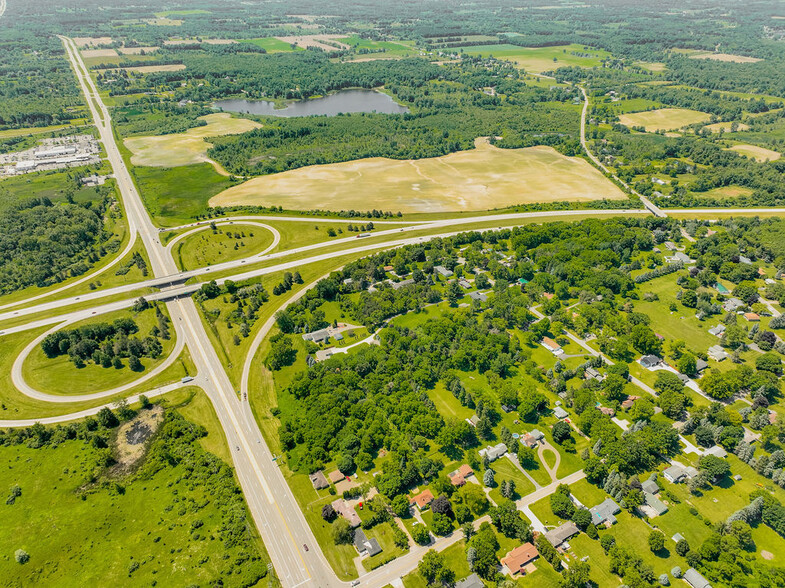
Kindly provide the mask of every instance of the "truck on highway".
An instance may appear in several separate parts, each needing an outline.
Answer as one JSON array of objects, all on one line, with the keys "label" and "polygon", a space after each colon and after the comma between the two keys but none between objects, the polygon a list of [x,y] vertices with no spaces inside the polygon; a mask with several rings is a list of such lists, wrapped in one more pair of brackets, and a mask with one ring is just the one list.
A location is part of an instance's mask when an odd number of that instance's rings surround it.
[{"label": "truck on highway", "polygon": [[358,234],[356,238],[360,238],[369,237],[372,235],[369,233],[361,233],[363,234]]}]

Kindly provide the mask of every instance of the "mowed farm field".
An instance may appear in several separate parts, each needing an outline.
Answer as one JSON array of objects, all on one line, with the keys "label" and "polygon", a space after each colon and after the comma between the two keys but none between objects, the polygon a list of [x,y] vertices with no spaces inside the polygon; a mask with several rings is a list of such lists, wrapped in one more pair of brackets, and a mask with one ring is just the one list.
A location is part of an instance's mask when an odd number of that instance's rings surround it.
[{"label": "mowed farm field", "polygon": [[535,147],[520,149],[500,149],[478,139],[476,149],[423,160],[395,160],[384,158],[374,158],[327,165],[312,166],[256,178],[223,191],[210,199],[210,206],[250,205],[281,206],[287,209],[366,210],[370,208],[406,212],[434,212],[487,210],[534,202],[579,201],[626,198],[625,194],[583,159],[563,156],[550,147]]},{"label": "mowed farm field", "polygon": [[208,125],[193,128],[183,133],[155,136],[132,137],[124,140],[124,144],[132,153],[131,163],[138,166],[173,167],[206,162],[213,163],[219,173],[226,173],[207,157],[207,151],[210,146],[203,138],[243,133],[262,126],[255,122],[241,118],[234,118],[228,113],[216,113],[201,117]]},{"label": "mowed farm field", "polygon": [[781,154],[779,152],[758,146],[746,144],[738,144],[729,148],[729,149],[756,161],[760,162],[777,160],[781,158]]},{"label": "mowed farm field", "polygon": [[643,127],[649,132],[654,132],[660,130],[668,130],[679,129],[692,124],[705,122],[711,119],[710,115],[699,111],[681,108],[665,108],[641,112],[624,114],[619,116],[619,121],[624,125],[630,127]]},{"label": "mowed farm field", "polygon": [[527,72],[538,73],[554,70],[560,67],[576,66],[589,68],[601,65],[602,59],[610,57],[610,53],[606,51],[576,44],[547,47],[525,47],[509,44],[498,44],[496,45],[487,45],[471,46],[463,48],[463,52],[469,55],[492,56],[498,59],[505,59],[513,62]]}]

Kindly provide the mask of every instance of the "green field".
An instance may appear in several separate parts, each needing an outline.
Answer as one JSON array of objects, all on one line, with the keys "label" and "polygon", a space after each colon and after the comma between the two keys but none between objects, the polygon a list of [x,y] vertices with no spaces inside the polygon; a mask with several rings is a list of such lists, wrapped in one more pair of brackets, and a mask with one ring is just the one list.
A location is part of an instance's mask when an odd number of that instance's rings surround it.
[{"label": "green field", "polygon": [[239,224],[219,226],[215,233],[209,229],[201,231],[185,238],[174,246],[173,255],[181,270],[189,270],[250,256],[258,253],[270,245],[273,240],[273,235],[267,230],[258,226]]},{"label": "green field", "polygon": [[465,47],[459,50],[469,55],[492,56],[496,58],[512,61],[527,72],[540,73],[564,67],[576,66],[589,68],[601,65],[603,59],[609,58],[611,54],[606,51],[576,44],[547,47],[524,47],[508,44],[501,44],[497,45],[482,45]]},{"label": "green field", "polygon": [[[350,46],[358,53],[349,60],[361,60],[410,57],[419,53],[409,42],[396,41],[375,41],[355,36],[335,39],[336,41]],[[369,53],[359,53],[363,50]]]},{"label": "green field", "polygon": [[296,46],[292,48],[291,44],[274,37],[264,37],[266,38],[245,39],[240,42],[251,43],[266,50],[269,53],[274,53],[298,51],[303,51],[303,48]]},{"label": "green field", "polygon": [[189,9],[185,10],[170,10],[159,12],[154,13],[157,18],[165,18],[173,16],[201,15],[210,14],[212,13],[206,10],[200,9]]},{"label": "green field", "polygon": [[654,132],[660,130],[674,130],[683,128],[692,124],[706,122],[710,120],[710,115],[702,112],[683,108],[663,108],[641,112],[624,114],[619,117],[621,124],[630,127],[644,127],[647,132]]},{"label": "green field", "polygon": [[[34,450],[24,445],[0,446],[0,466],[4,470],[5,492],[11,484],[18,484],[23,492],[13,505],[4,505],[3,524],[0,528],[0,574],[4,585],[82,586],[86,584],[122,586],[154,585],[164,580],[166,585],[211,584],[220,576],[226,581],[237,581],[241,565],[265,567],[269,559],[252,526],[241,532],[236,545],[229,547],[223,542],[221,529],[228,520],[228,503],[210,493],[218,488],[214,483],[196,482],[194,472],[187,460],[178,465],[179,458],[147,478],[129,477],[107,478],[96,465],[100,450],[82,440],[69,440]],[[206,427],[208,434],[203,440],[227,452],[221,430],[213,425],[215,415],[199,389],[191,389],[192,401],[183,407],[189,419]],[[13,552],[23,548],[30,556],[29,562],[21,566],[14,561]],[[198,442],[181,441],[179,447],[192,446],[195,457],[205,455]],[[184,389],[173,400],[179,404],[188,399]],[[95,472],[101,476],[99,484],[89,484]]]},{"label": "green field", "polygon": [[[45,356],[39,345],[30,353],[23,366],[23,375],[27,383],[34,388],[47,393],[67,395],[72,394],[82,394],[107,390],[133,381],[143,376],[165,360],[169,355],[175,344],[174,329],[170,329],[172,337],[168,340],[160,339],[164,352],[156,359],[145,357],[139,358],[145,370],[138,372],[131,371],[128,367],[128,360],[124,358],[122,370],[113,367],[105,368],[90,362],[81,368],[77,368],[66,353],[51,359]],[[148,335],[152,327],[157,324],[155,311],[152,307],[140,313],[135,313],[129,310],[119,311],[101,316],[100,322],[111,322],[120,318],[132,318],[139,327],[139,331],[135,336],[142,339]],[[65,328],[74,328],[84,324],[99,322],[96,318],[80,322]],[[162,310],[166,316],[166,309],[162,306]]]}]

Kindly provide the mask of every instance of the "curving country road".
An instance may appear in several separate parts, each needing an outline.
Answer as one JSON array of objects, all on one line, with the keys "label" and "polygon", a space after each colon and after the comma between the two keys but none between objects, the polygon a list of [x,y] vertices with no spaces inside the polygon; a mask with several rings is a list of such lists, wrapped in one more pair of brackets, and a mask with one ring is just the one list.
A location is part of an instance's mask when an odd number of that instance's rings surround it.
[{"label": "curving country road", "polygon": [[[274,318],[268,319],[254,338],[243,367],[241,394],[235,390],[209,339],[191,295],[201,284],[184,284],[188,278],[207,279],[219,271],[244,270],[223,279],[239,281],[349,254],[361,254],[458,234],[461,226],[478,223],[498,223],[482,230],[510,228],[509,220],[551,219],[579,215],[587,217],[624,216],[665,213],[642,200],[646,209],[554,211],[485,215],[405,223],[400,221],[372,221],[376,224],[408,225],[374,232],[372,237],[402,235],[384,242],[366,242],[349,237],[268,254],[280,241],[278,230],[260,221],[349,222],[353,219],[317,219],[305,217],[235,217],[216,219],[216,223],[252,221],[273,231],[275,244],[255,256],[185,272],[179,272],[172,256],[172,245],[187,235],[206,228],[210,221],[177,227],[190,229],[165,246],[160,241],[160,231],[153,225],[116,144],[110,115],[73,41],[65,37],[60,37],[86,100],[117,182],[133,240],[140,238],[149,257],[154,278],[138,283],[37,304],[0,314],[0,320],[31,316],[31,322],[4,329],[0,335],[55,324],[54,330],[76,321],[131,306],[134,298],[110,302],[91,308],[61,313],[54,317],[35,319],[36,314],[87,301],[95,301],[147,287],[161,288],[147,299],[165,301],[177,336],[177,350],[187,346],[197,370],[196,378],[188,384],[202,387],[212,403],[232,451],[233,464],[252,516],[283,585],[289,588],[304,586],[349,586],[338,578],[329,565],[286,481],[263,438],[248,402],[242,401],[243,393],[247,393],[251,367],[255,353],[274,323]],[[362,587],[380,588],[415,568],[424,549],[414,548],[410,553],[361,577]],[[80,397],[49,395],[31,388],[23,380],[21,367],[25,357],[39,340],[39,336],[17,357],[12,372],[13,381],[22,392],[40,400],[70,402],[117,394],[139,384],[139,379],[131,385]],[[581,144],[594,163],[608,172],[586,147],[585,131],[588,97],[581,87],[584,97],[581,128]],[[35,421],[53,423],[95,414],[100,406],[72,414]],[[460,539],[458,533],[435,543],[436,549],[442,549]],[[177,383],[146,393],[150,396],[166,393],[185,384]],[[781,209],[735,209],[735,213],[785,212]],[[716,214],[728,209],[690,209],[689,214]],[[435,234],[424,236],[406,236],[408,232],[434,229]],[[0,422],[0,426],[28,426],[28,420]],[[266,267],[247,269],[248,264],[282,260]],[[63,287],[22,302],[26,303],[64,291]],[[303,259],[284,259],[306,252],[315,253]],[[310,284],[286,303],[290,304],[309,289]],[[5,0],[0,0],[0,16],[5,7]],[[536,491],[549,493],[549,486]],[[339,244],[348,246],[335,252]]]}]

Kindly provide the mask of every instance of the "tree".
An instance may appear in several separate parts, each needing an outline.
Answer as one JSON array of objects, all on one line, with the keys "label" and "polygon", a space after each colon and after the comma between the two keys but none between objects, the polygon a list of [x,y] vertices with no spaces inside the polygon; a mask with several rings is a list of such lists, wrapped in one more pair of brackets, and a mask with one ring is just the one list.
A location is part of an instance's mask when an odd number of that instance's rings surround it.
[{"label": "tree", "polygon": [[580,529],[585,531],[591,523],[592,518],[591,514],[589,510],[585,508],[576,508],[571,519]]},{"label": "tree", "polygon": [[433,550],[429,550],[422,558],[418,565],[418,571],[426,581],[428,585],[449,585],[453,583],[455,578],[455,573],[445,565],[444,555]]},{"label": "tree", "polygon": [[108,407],[104,407],[97,413],[96,417],[100,425],[105,428],[113,428],[119,425],[119,421],[115,414]]},{"label": "tree", "polygon": [[703,455],[699,461],[699,470],[706,473],[712,481],[725,476],[729,473],[730,469],[729,465],[726,460],[713,455]]},{"label": "tree", "polygon": [[332,522],[335,518],[337,514],[332,504],[327,504],[322,507],[321,514],[322,518],[328,522]]},{"label": "tree", "polygon": [[630,339],[633,346],[637,351],[644,355],[649,354],[659,355],[662,347],[662,343],[651,328],[643,324],[637,324],[630,330]]},{"label": "tree", "polygon": [[487,497],[479,485],[473,484],[467,484],[460,490],[460,495],[463,499],[464,502],[476,516],[480,516],[486,512],[490,504]]},{"label": "tree", "polygon": [[410,505],[408,497],[405,495],[401,494],[392,499],[391,507],[396,516],[403,518],[408,517],[410,513]]},{"label": "tree", "polygon": [[428,544],[430,541],[430,534],[425,526],[421,524],[417,524],[412,527],[411,534],[413,539],[417,544],[422,545]]},{"label": "tree", "polygon": [[475,572],[483,578],[490,579],[496,575],[498,560],[496,556],[496,552],[499,548],[498,540],[491,526],[487,523],[483,523],[480,527],[477,534],[473,537],[469,546],[475,549],[476,555],[473,568]]},{"label": "tree", "polygon": [[569,487],[561,483],[550,497],[550,504],[553,514],[563,519],[571,519],[575,511],[575,506],[571,500]]},{"label": "tree", "polygon": [[700,381],[700,388],[708,395],[718,399],[726,399],[731,397],[737,392],[730,378],[726,374],[715,369],[711,369]]},{"label": "tree", "polygon": [[529,523],[523,519],[514,502],[510,500],[505,500],[497,507],[491,508],[490,514],[491,520],[495,527],[506,537],[518,539],[522,541],[530,541],[532,533]]},{"label": "tree", "polygon": [[338,517],[332,525],[332,533],[334,541],[337,545],[352,543],[353,538],[353,531],[348,521],[342,517]]},{"label": "tree", "polygon": [[485,486],[491,488],[495,486],[495,473],[493,469],[487,468],[483,476],[483,482]]},{"label": "tree", "polygon": [[151,401],[149,399],[146,395],[143,394],[139,396],[139,401],[142,409],[149,409],[152,405]]},{"label": "tree", "polygon": [[607,399],[610,401],[620,401],[626,397],[625,389],[627,382],[621,375],[613,373],[609,373],[603,383],[603,390]]},{"label": "tree", "polygon": [[606,553],[607,554],[610,549],[615,545],[615,538],[611,535],[603,534],[600,540],[601,546]]},{"label": "tree", "polygon": [[570,438],[572,430],[569,424],[563,421],[559,421],[553,426],[552,430],[552,434],[553,438],[556,443],[561,444],[566,440]]},{"label": "tree", "polygon": [[759,370],[770,372],[778,376],[782,375],[783,370],[782,366],[782,362],[778,355],[774,353],[766,353],[758,356],[756,359],[756,368]]},{"label": "tree", "polygon": [[562,572],[562,577],[559,582],[559,588],[583,588],[589,584],[590,578],[590,573],[591,569],[589,563],[580,561],[570,562],[570,567]]},{"label": "tree", "polygon": [[450,284],[447,290],[446,296],[448,301],[451,306],[455,306],[458,300],[463,296],[463,292],[461,287],[455,279]]},{"label": "tree", "polygon": [[431,528],[436,535],[443,536],[449,535],[453,529],[452,523],[446,515],[435,512],[433,512]]},{"label": "tree", "polygon": [[444,515],[448,517],[452,517],[453,513],[451,504],[449,500],[446,496],[442,494],[431,502],[430,507],[433,512]]},{"label": "tree", "polygon": [[697,368],[697,362],[696,358],[693,354],[689,353],[684,353],[677,362],[677,368],[680,372],[689,376],[695,375]]},{"label": "tree", "polygon": [[652,530],[648,537],[648,544],[651,551],[655,553],[663,549],[665,545],[665,536],[661,531],[657,530]]},{"label": "tree", "polygon": [[290,337],[279,333],[271,338],[271,347],[267,358],[266,365],[270,370],[275,371],[292,364],[296,356],[296,351],[293,346],[292,341]]},{"label": "tree", "polygon": [[607,467],[603,461],[598,457],[592,456],[584,463],[584,471],[589,482],[595,484],[601,483],[606,477],[608,472]]},{"label": "tree", "polygon": [[15,552],[15,558],[16,562],[20,564],[24,564],[28,562],[30,558],[28,553],[22,549],[17,549]]},{"label": "tree", "polygon": [[675,550],[678,555],[684,558],[690,550],[689,544],[686,539],[681,538],[676,544]]},{"label": "tree", "polygon": [[144,369],[142,364],[139,359],[136,355],[129,355],[129,368],[133,371],[138,372]]}]

